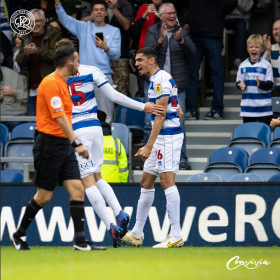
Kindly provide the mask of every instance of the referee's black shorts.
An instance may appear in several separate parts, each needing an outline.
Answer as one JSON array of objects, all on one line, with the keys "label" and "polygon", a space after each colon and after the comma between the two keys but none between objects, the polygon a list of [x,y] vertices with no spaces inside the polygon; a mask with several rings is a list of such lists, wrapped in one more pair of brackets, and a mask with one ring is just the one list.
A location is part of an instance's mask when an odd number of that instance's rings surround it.
[{"label": "referee's black shorts", "polygon": [[35,179],[35,185],[46,190],[50,191],[54,191],[57,184],[62,185],[63,180],[80,179],[80,174],[74,148],[70,145],[70,141],[66,138],[62,138],[49,135],[43,133],[39,133],[33,147],[34,162],[36,174]]}]

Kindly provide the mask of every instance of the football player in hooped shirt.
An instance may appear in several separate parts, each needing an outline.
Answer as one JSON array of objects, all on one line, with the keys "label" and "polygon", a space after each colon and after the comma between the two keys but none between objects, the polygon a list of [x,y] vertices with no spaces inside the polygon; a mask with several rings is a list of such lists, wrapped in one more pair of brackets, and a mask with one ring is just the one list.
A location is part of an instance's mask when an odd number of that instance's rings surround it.
[{"label": "football player in hooped shirt", "polygon": [[143,241],[143,230],[148,214],[153,202],[155,193],[154,182],[159,174],[161,185],[165,193],[167,202],[166,206],[171,226],[170,233],[164,241],[152,247],[155,248],[169,248],[182,247],[184,243],[180,235],[180,198],[178,190],[175,184],[175,175],[179,169],[180,156],[183,139],[183,130],[179,123],[183,113],[178,104],[177,87],[170,74],[163,70],[159,69],[157,62],[157,53],[152,47],[145,47],[137,51],[136,56],[136,65],[140,75],[147,75],[150,79],[148,95],[150,101],[163,106],[165,109],[165,113],[157,116],[151,114],[152,130],[146,146],[142,147],[134,156],[139,156],[145,161],[142,178],[140,182],[141,186],[141,193],[137,208],[136,221],[134,228],[126,233],[122,240],[123,243],[130,244],[137,247],[142,245]]},{"label": "football player in hooped shirt", "polygon": [[[94,88],[95,86],[99,88],[99,94],[103,94],[114,102],[133,109],[150,113],[162,114],[164,108],[153,103],[148,103],[144,104],[133,100],[114,90],[112,86],[108,83],[106,76],[96,67],[85,65],[79,65],[78,72],[75,76],[70,77],[67,81],[73,104],[72,119],[72,125],[78,140],[89,150],[89,158],[87,159],[80,156],[76,153],[83,185],[87,196],[94,210],[104,223],[111,236],[113,248],[119,247],[121,237],[126,233],[128,224],[130,219],[129,215],[123,211],[113,190],[109,184],[101,178],[101,166],[103,162],[103,137],[102,128],[97,116],[97,106]],[[74,45],[67,39],[63,39],[58,42],[56,47]],[[117,226],[107,210],[105,200],[112,209],[117,221]],[[73,65],[68,66],[73,67]]]}]

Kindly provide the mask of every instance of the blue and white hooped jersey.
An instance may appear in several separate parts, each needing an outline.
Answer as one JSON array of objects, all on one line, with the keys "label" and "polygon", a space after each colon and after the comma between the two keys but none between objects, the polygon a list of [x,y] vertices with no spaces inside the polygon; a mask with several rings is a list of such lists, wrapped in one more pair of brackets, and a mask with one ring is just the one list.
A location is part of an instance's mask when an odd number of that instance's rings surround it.
[{"label": "blue and white hooped jersey", "polygon": [[[169,97],[166,114],[166,118],[163,124],[163,126],[159,134],[160,135],[172,135],[176,134],[183,133],[183,129],[180,125],[179,117],[177,113],[178,109],[178,104],[177,87],[175,82],[170,74],[163,70],[159,69],[155,74],[150,77],[150,81],[149,85],[148,94],[149,102],[156,103],[156,100],[166,96],[170,96]],[[151,117],[150,117],[152,125],[154,124],[155,115],[151,114]]]},{"label": "blue and white hooped jersey", "polygon": [[258,117],[272,115],[272,109],[271,96],[272,98],[271,90],[262,90],[257,87],[256,81],[257,77],[261,81],[271,81],[273,84],[273,77],[272,66],[268,61],[261,57],[257,63],[251,64],[249,58],[241,63],[238,70],[236,83],[239,83],[238,79],[244,81],[246,85],[246,89],[242,93],[241,107],[241,111],[240,116],[251,117]]},{"label": "blue and white hooped jersey", "polygon": [[73,76],[68,79],[67,83],[69,87],[69,90],[73,104],[72,119],[72,125],[74,130],[84,127],[95,126],[101,126],[99,121],[97,117],[97,104],[94,92],[94,86],[97,86],[99,88],[108,82],[106,76],[97,68],[93,66],[83,65],[79,65],[77,76]]}]

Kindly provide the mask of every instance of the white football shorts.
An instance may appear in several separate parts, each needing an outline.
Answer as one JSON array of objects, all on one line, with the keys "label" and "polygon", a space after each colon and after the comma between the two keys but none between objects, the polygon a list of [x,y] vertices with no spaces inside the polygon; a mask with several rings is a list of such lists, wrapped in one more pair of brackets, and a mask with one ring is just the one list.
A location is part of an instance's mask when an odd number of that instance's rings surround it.
[{"label": "white football shorts", "polygon": [[87,177],[92,174],[101,172],[101,166],[103,163],[103,134],[102,127],[98,126],[94,126],[88,127],[78,129],[74,131],[74,132],[77,137],[81,142],[88,150],[89,154],[89,158],[87,159],[80,156],[76,153],[76,157],[78,162],[81,178]]},{"label": "white football shorts", "polygon": [[179,169],[180,157],[183,140],[183,133],[173,135],[159,135],[156,140],[153,146],[152,151],[148,159],[145,161],[143,171],[144,171],[158,177],[159,173],[168,172],[177,173]]}]

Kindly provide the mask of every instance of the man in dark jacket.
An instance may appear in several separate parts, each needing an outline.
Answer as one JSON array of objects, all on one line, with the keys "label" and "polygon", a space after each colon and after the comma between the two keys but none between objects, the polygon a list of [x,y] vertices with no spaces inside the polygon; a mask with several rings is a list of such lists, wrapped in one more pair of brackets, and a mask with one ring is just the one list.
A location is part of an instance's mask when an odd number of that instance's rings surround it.
[{"label": "man in dark jacket", "polygon": [[[189,56],[193,56],[195,53],[195,46],[190,38],[188,31],[179,27],[176,23],[177,16],[174,5],[170,3],[165,3],[160,6],[159,13],[161,22],[160,22],[148,28],[144,47],[153,47],[158,53],[158,66],[171,74],[176,83],[178,90],[179,103],[184,113],[185,113],[185,105],[186,93],[188,82],[188,78],[187,61]],[[186,138],[184,135],[184,139],[181,152],[180,163],[180,169],[191,169],[187,163],[186,148]],[[185,118],[181,118],[181,125],[184,129]],[[145,95],[147,95],[147,87],[146,85]],[[144,140],[144,146],[145,144],[145,138]]]},{"label": "man in dark jacket", "polygon": [[196,47],[196,54],[188,60],[189,85],[187,92],[186,120],[192,120],[197,118],[195,114],[198,85],[199,68],[205,55],[209,63],[211,80],[212,80],[214,92],[211,107],[211,111],[202,119],[209,120],[221,120],[223,111],[224,78],[223,71],[223,63],[221,53],[222,49],[223,27],[223,22],[222,1],[218,0],[189,0],[189,16],[187,17],[185,27],[190,31],[190,35]]},{"label": "man in dark jacket", "polygon": [[55,43],[61,39],[61,34],[58,29],[51,26],[46,26],[44,12],[41,10],[35,9],[31,11],[35,19],[35,26],[32,32],[27,35],[23,37],[24,42],[21,45],[19,53],[16,58],[17,63],[21,67],[28,67],[27,76],[28,88],[29,92],[27,104],[27,115],[32,116],[36,116],[36,103],[37,89],[40,83],[44,77],[51,73],[55,70],[53,59],[53,55],[54,51]]}]

